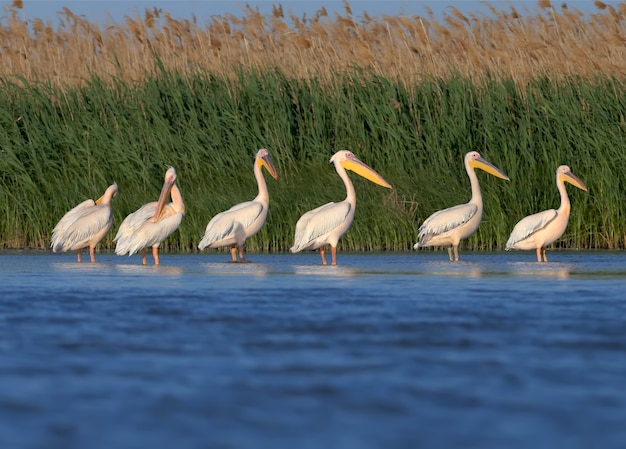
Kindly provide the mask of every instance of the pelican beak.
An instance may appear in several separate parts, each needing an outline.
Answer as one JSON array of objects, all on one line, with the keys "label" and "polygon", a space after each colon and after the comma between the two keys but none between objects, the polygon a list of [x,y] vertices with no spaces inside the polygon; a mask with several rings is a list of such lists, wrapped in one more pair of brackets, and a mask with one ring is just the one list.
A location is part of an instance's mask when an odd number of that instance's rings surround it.
[{"label": "pelican beak", "polygon": [[346,160],[341,162],[342,167],[347,170],[350,170],[374,183],[387,188],[392,188],[392,186],[380,175],[374,170],[370,167],[361,161],[353,155]]},{"label": "pelican beak", "polygon": [[502,171],[486,160],[482,157],[478,157],[470,162],[470,166],[473,168],[478,168],[490,174],[502,179],[506,180],[510,180],[508,176],[503,173]]},{"label": "pelican beak", "polygon": [[163,186],[157,203],[157,207],[153,219],[154,223],[158,221],[160,217],[166,202],[170,194],[172,188],[176,180],[175,175],[170,177],[166,177],[166,179]]},{"label": "pelican beak", "polygon": [[104,198],[104,195],[102,196],[95,201],[96,206],[97,205],[101,204]]},{"label": "pelican beak", "polygon": [[588,191],[588,189],[584,183],[576,176],[570,171],[563,174],[563,180],[586,192]]},{"label": "pelican beak", "polygon": [[269,154],[268,154],[264,156],[263,156],[258,159],[258,165],[261,167],[265,167],[268,172],[276,181],[278,179],[278,175],[275,167],[271,158]]}]

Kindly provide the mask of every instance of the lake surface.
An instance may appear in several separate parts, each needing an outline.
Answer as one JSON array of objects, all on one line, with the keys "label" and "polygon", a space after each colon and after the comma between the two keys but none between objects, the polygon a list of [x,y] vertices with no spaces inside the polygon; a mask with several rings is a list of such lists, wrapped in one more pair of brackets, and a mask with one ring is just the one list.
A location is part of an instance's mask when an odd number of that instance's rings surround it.
[{"label": "lake surface", "polygon": [[338,267],[321,267],[317,253],[248,256],[254,264],[229,264],[229,254],[161,255],[161,266],[140,266],[140,256],[124,257],[98,253],[96,264],[75,262],[75,254],[0,252],[0,448],[299,448],[622,448],[626,443],[626,253],[548,251],[549,264],[536,264],[534,252],[461,253],[461,262],[449,263],[446,251],[372,254],[338,254]]}]

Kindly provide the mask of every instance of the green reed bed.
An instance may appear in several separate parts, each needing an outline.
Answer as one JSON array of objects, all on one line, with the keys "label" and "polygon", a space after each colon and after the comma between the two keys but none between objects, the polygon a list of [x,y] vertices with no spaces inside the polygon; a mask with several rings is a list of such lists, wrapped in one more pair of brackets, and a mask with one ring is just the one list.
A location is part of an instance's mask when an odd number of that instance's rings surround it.
[{"label": "green reed bed", "polygon": [[208,74],[186,77],[165,71],[142,84],[104,83],[94,77],[84,88],[67,90],[4,80],[0,89],[0,245],[10,248],[47,248],[53,226],[68,209],[88,197],[98,198],[114,180],[119,186],[119,196],[114,200],[115,224],[102,247],[113,248],[112,238],[124,217],[146,202],[156,200],[168,165],[176,167],[188,213],[179,230],[167,240],[166,250],[194,251],[211,216],[239,202],[253,199],[257,190],[252,170],[253,156],[261,146],[269,149],[280,173],[278,182],[266,175],[271,201],[267,225],[247,243],[249,251],[286,251],[291,246],[296,222],[302,213],[327,202],[342,200],[346,191],[328,160],[335,151],[348,148],[385,177],[395,188],[389,191],[351,174],[357,190],[358,204],[354,225],[340,242],[341,250],[409,250],[416,241],[419,224],[435,210],[469,201],[469,183],[461,162],[466,151],[476,150],[510,176],[510,183],[479,172],[485,207],[483,222],[477,233],[465,243],[466,249],[502,249],[514,224],[528,214],[559,205],[554,176],[557,165],[566,164],[589,186],[589,194],[568,186],[573,208],[570,224],[559,246],[581,248],[624,248],[625,240],[623,194],[626,181],[626,91],[623,82],[609,77],[595,80],[571,79],[557,83],[541,78],[522,88],[510,81],[486,79],[479,85],[461,77],[445,80],[434,79],[409,86],[354,69],[336,77],[331,84],[309,80],[291,79],[276,71],[241,73],[236,82]]}]

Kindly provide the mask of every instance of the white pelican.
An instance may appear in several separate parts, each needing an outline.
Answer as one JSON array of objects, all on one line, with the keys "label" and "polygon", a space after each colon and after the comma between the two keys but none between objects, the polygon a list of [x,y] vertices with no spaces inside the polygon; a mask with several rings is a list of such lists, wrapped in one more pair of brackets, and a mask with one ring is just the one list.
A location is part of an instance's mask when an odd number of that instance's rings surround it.
[{"label": "white pelican", "polygon": [[267,149],[260,149],[256,155],[254,166],[254,173],[258,186],[258,195],[251,201],[240,203],[227,210],[216,215],[211,219],[198,246],[201,251],[204,247],[215,248],[231,246],[231,256],[232,262],[237,262],[237,250],[239,255],[239,262],[247,262],[244,253],[244,244],[246,240],[259,232],[267,218],[269,203],[269,196],[267,186],[262,171],[264,166],[274,179],[278,179],[278,175],[269,153]]},{"label": "white pelican", "polygon": [[343,150],[334,154],[330,160],[335,166],[337,172],[345,184],[347,195],[346,199],[338,203],[331,202],[306,213],[297,221],[295,235],[295,244],[289,249],[294,253],[304,250],[312,250],[319,249],[323,265],[327,265],[324,250],[325,245],[331,245],[332,265],[336,265],[336,247],[339,239],[350,227],[354,218],[356,203],[356,195],[355,190],[346,170],[350,170],[383,187],[392,188],[390,184],[386,181],[374,170],[362,162],[351,152]]},{"label": "white pelican", "polygon": [[118,185],[114,183],[106,189],[104,195],[94,202],[91,198],[84,201],[66,213],[52,231],[51,245],[53,252],[77,251],[77,262],[82,262],[81,253],[82,249],[88,247],[90,255],[91,262],[95,262],[95,247],[106,235],[112,227],[113,221],[113,215],[111,205],[112,198],[116,196],[118,191]]},{"label": "white pelican", "polygon": [[[158,248],[160,244],[164,240],[179,227],[185,214],[185,208],[181,193],[176,184],[177,175],[174,168],[170,166],[165,175],[165,181],[158,201],[146,204],[126,217],[120,226],[115,238],[117,255],[132,255],[141,249],[142,263],[147,264],[145,248],[151,246],[155,265],[159,264]],[[171,193],[172,203],[165,204]]]},{"label": "white pelican", "polygon": [[546,246],[552,243],[562,236],[568,223],[571,206],[564,183],[567,182],[587,192],[587,186],[577,177],[573,174],[568,166],[562,165],[556,169],[556,182],[561,200],[561,205],[557,210],[553,209],[547,210],[525,217],[516,224],[506,244],[506,250],[516,249],[523,250],[536,249],[537,262],[547,261]]},{"label": "white pelican", "polygon": [[434,213],[422,223],[419,229],[418,242],[414,245],[414,249],[430,246],[447,246],[450,260],[455,261],[459,260],[458,248],[460,241],[469,237],[477,230],[482,219],[483,205],[481,192],[478,179],[474,169],[479,168],[501,179],[510,180],[507,176],[499,169],[481,157],[478,152],[473,151],[465,154],[464,163],[471,185],[472,197],[468,203],[451,207]]}]

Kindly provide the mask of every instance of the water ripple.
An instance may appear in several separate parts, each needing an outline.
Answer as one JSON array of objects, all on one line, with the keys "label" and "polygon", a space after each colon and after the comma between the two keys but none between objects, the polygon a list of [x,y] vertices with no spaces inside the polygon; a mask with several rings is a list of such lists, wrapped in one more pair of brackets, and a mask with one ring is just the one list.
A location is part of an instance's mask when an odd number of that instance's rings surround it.
[{"label": "water ripple", "polygon": [[626,349],[626,255],[621,252],[552,252],[555,263],[537,264],[526,253],[463,253],[464,261],[450,264],[444,251],[403,254],[342,254],[342,267],[323,267],[313,255],[251,255],[252,264],[226,264],[223,254],[167,255],[162,266],[142,266],[137,259],[101,254],[97,264],[77,264],[70,255],[0,253],[0,447],[21,448],[243,447],[354,448],[473,447],[488,448],[621,447],[626,438],[622,417],[626,414],[626,364],[622,355]]}]

